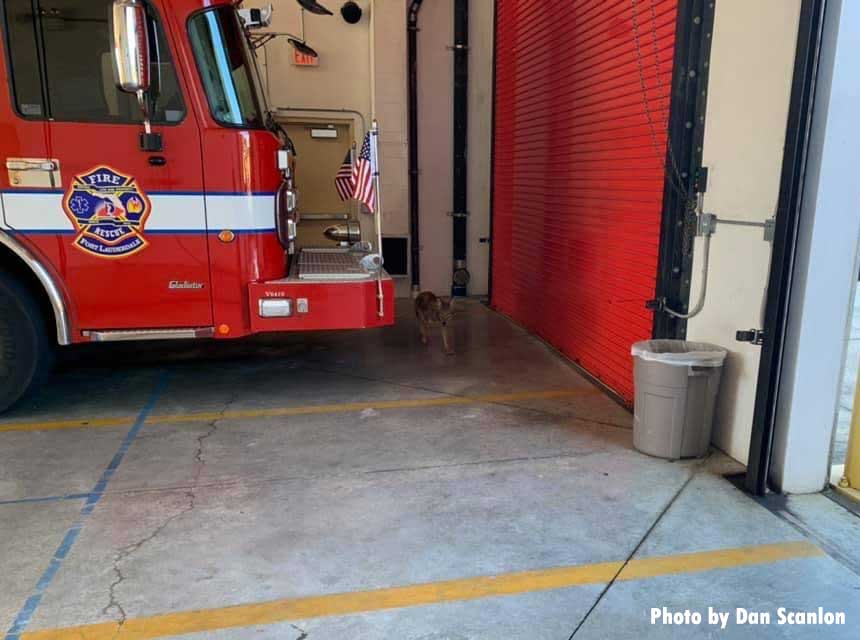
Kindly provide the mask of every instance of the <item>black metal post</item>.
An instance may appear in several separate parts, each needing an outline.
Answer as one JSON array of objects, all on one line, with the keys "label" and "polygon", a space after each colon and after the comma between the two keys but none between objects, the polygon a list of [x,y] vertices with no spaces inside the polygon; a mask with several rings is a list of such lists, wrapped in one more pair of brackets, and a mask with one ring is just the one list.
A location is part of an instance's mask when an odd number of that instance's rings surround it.
[{"label": "black metal post", "polygon": [[[675,309],[685,309],[689,303],[691,277],[693,265],[693,243],[695,228],[695,213],[690,205],[695,197],[702,160],[709,62],[715,10],[713,0],[694,0],[679,3],[676,21],[676,35],[668,133],[668,138],[656,297]],[[654,315],[653,337],[684,339],[686,335],[686,320],[675,318],[658,310]]]},{"label": "black metal post", "polygon": [[454,81],[453,96],[453,273],[452,296],[466,296],[469,276],[466,266],[467,250],[467,221],[468,213],[467,190],[467,144],[468,122],[468,32],[469,28],[468,9],[468,0],[454,0],[454,16],[453,75]]},{"label": "black metal post", "polygon": [[411,280],[412,288],[416,290],[420,287],[420,240],[419,217],[419,172],[418,139],[418,75],[417,66],[418,50],[417,46],[418,16],[423,0],[412,0],[408,10],[407,23],[407,60],[409,77],[408,86],[408,121],[409,133],[408,148],[409,170],[409,216]]},{"label": "black metal post", "polygon": [[489,233],[486,240],[489,244],[487,299],[492,306],[494,249],[492,241],[494,227],[495,185],[496,139],[497,81],[497,71],[498,59],[497,55],[499,0],[494,0],[492,54],[492,96],[491,117],[490,182],[489,205]]}]

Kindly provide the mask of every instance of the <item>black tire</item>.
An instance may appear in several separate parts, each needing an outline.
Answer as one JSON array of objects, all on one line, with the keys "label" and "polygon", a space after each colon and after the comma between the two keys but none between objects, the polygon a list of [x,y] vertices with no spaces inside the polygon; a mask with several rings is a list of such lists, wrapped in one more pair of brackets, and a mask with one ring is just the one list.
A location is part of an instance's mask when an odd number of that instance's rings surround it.
[{"label": "black tire", "polygon": [[49,374],[53,359],[53,347],[46,330],[46,322],[32,294],[14,277],[0,270],[0,414],[45,380]]}]

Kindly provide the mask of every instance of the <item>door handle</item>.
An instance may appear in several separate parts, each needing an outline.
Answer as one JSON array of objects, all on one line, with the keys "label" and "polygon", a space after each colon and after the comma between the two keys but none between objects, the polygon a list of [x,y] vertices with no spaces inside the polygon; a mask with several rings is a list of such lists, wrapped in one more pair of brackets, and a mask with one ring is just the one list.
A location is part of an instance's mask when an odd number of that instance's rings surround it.
[{"label": "door handle", "polygon": [[46,160],[14,159],[8,159],[6,162],[7,169],[11,171],[55,171],[58,167],[56,161]]},{"label": "door handle", "polygon": [[58,188],[62,183],[59,160],[47,158],[6,158],[6,165],[9,183],[12,187],[23,188]]},{"label": "door handle", "polygon": [[162,156],[150,156],[148,159],[148,163],[152,166],[163,166],[167,164],[166,158]]}]

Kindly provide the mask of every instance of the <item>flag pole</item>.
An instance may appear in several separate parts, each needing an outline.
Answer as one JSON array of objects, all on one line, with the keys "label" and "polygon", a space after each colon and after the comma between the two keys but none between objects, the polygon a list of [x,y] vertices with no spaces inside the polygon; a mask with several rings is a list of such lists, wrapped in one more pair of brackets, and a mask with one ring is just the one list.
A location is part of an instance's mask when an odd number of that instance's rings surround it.
[{"label": "flag pole", "polygon": [[371,165],[373,172],[373,179],[376,198],[375,226],[377,241],[377,252],[379,259],[379,267],[377,271],[377,285],[378,317],[384,317],[384,299],[382,283],[383,258],[382,255],[382,221],[381,223],[382,210],[378,145],[378,137],[379,131],[378,122],[375,118],[372,122],[371,135]]},{"label": "flag pole", "polygon": [[[357,141],[353,140],[349,153],[350,153],[350,170],[354,172],[355,162],[356,142]],[[349,214],[351,216],[360,214],[360,204],[357,208],[355,203],[353,199],[351,202]]]}]

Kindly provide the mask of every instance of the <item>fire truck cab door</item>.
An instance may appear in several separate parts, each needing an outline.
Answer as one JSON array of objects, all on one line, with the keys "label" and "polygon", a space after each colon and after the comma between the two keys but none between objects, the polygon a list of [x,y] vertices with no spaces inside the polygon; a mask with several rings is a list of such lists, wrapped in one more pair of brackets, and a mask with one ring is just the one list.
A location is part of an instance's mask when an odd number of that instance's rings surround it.
[{"label": "fire truck cab door", "polygon": [[134,95],[120,91],[115,85],[109,32],[111,0],[51,0],[49,10],[42,8],[40,18],[50,119],[48,127],[50,156],[60,162],[62,177],[62,201],[55,200],[55,218],[69,230],[61,239],[61,263],[80,329],[149,329],[212,326],[212,317],[200,133],[181,73],[176,68],[175,42],[164,19],[149,6],[154,104],[152,115],[153,131],[162,137],[162,152],[141,151],[142,112]]}]

